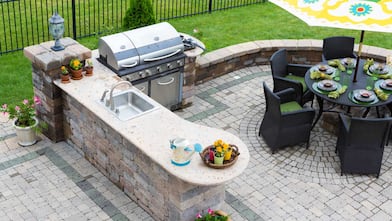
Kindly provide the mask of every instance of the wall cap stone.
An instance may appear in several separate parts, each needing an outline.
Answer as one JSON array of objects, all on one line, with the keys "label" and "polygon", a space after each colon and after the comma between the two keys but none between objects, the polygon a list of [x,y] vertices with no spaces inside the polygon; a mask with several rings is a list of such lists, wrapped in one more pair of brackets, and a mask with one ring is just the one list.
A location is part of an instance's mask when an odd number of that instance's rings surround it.
[{"label": "wall cap stone", "polygon": [[[274,39],[270,40],[260,40],[249,42],[242,43],[215,50],[202,55],[197,59],[196,64],[197,68],[204,68],[221,63],[234,58],[246,55],[257,53],[261,51],[270,51],[277,50],[281,48],[286,48],[290,51],[301,50],[306,50],[320,52],[322,51],[323,40],[311,39]],[[392,55],[392,50],[373,46],[363,45],[362,48],[362,55],[369,57],[373,57],[380,60],[385,60],[388,55]],[[355,52],[358,53],[359,44],[355,44],[354,49]]]}]

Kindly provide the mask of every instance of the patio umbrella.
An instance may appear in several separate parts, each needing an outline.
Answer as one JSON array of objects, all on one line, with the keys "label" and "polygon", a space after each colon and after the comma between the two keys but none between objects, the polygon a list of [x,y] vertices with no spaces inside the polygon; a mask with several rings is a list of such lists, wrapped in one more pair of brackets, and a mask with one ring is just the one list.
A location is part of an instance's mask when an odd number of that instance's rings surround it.
[{"label": "patio umbrella", "polygon": [[353,81],[355,82],[363,43],[364,31],[388,32],[392,32],[392,0],[366,0],[351,0],[347,1],[339,0],[290,0],[286,1],[280,0],[270,0],[270,1],[286,10],[302,20],[310,26],[315,26],[330,27],[348,29],[361,30],[357,61]]}]

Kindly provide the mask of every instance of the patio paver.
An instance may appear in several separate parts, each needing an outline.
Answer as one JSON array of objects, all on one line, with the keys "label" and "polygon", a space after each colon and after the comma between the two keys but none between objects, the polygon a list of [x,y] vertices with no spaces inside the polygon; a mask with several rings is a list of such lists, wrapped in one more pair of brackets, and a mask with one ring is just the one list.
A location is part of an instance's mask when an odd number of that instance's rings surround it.
[{"label": "patio paver", "polygon": [[[310,147],[307,151],[303,145],[287,148],[272,155],[269,149],[257,134],[264,112],[265,103],[261,85],[261,81],[266,81],[272,88],[272,80],[267,65],[239,70],[197,86],[193,106],[175,112],[185,119],[208,126],[221,128],[238,136],[247,144],[252,157],[247,170],[239,177],[227,184],[226,201],[223,209],[229,213],[235,221],[250,220],[386,220],[392,219],[392,189],[390,185],[392,178],[392,170],[391,145],[385,148],[383,163],[379,180],[372,176],[346,175],[340,177],[339,160],[334,151],[336,137],[316,126],[311,134]],[[0,116],[0,217],[4,220],[153,220],[148,214],[91,165],[75,150],[65,142],[53,143],[44,137],[36,144],[30,147],[20,147],[16,142],[15,132],[5,117]]]}]

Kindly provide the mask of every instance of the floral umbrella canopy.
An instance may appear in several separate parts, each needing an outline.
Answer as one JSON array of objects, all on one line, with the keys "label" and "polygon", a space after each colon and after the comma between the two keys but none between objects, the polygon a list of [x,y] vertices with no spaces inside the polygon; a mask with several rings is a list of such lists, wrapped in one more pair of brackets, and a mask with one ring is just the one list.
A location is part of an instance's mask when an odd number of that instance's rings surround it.
[{"label": "floral umbrella canopy", "polygon": [[[358,53],[358,60],[361,54],[364,31],[392,32],[392,0],[351,0],[347,1],[339,0],[289,0],[285,1],[281,0],[271,0],[269,1],[279,6],[293,14],[311,26],[318,26],[339,28],[348,29],[361,30],[361,35]],[[358,66],[357,65],[355,73],[356,74]]]}]

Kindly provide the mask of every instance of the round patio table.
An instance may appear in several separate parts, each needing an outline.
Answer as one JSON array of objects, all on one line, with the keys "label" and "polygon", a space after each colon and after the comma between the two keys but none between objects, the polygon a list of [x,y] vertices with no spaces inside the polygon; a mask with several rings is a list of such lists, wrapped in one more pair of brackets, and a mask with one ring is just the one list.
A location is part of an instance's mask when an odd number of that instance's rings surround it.
[{"label": "round patio table", "polygon": [[[376,98],[376,100],[372,102],[356,102],[352,97],[352,91],[359,89],[366,89],[368,75],[363,69],[364,64],[366,60],[360,59],[359,66],[357,76],[357,82],[353,82],[355,68],[351,69],[346,69],[346,71],[339,71],[337,67],[336,70],[340,72],[339,79],[334,80],[342,85],[346,84],[347,88],[346,92],[342,94],[336,99],[328,97],[328,92],[323,91],[317,88],[314,84],[322,80],[319,79],[317,80],[310,78],[310,74],[312,69],[317,68],[321,65],[327,65],[327,62],[323,62],[318,64],[314,66],[308,70],[305,76],[305,82],[307,86],[315,95],[319,106],[319,110],[315,120],[312,127],[313,128],[320,118],[323,112],[328,111],[324,109],[324,101],[327,101],[331,103],[348,107],[348,113],[351,107],[359,107],[368,108],[364,114],[365,117],[369,111],[371,107],[376,107],[386,105],[392,102],[392,95],[389,96],[387,100],[384,101],[380,99]],[[376,84],[379,79],[374,80],[373,89]],[[348,70],[352,70],[352,74],[347,73]],[[392,91],[386,91],[388,94],[392,93]],[[378,108],[377,109],[377,113],[379,117]],[[336,72],[331,75],[334,76]]]}]

